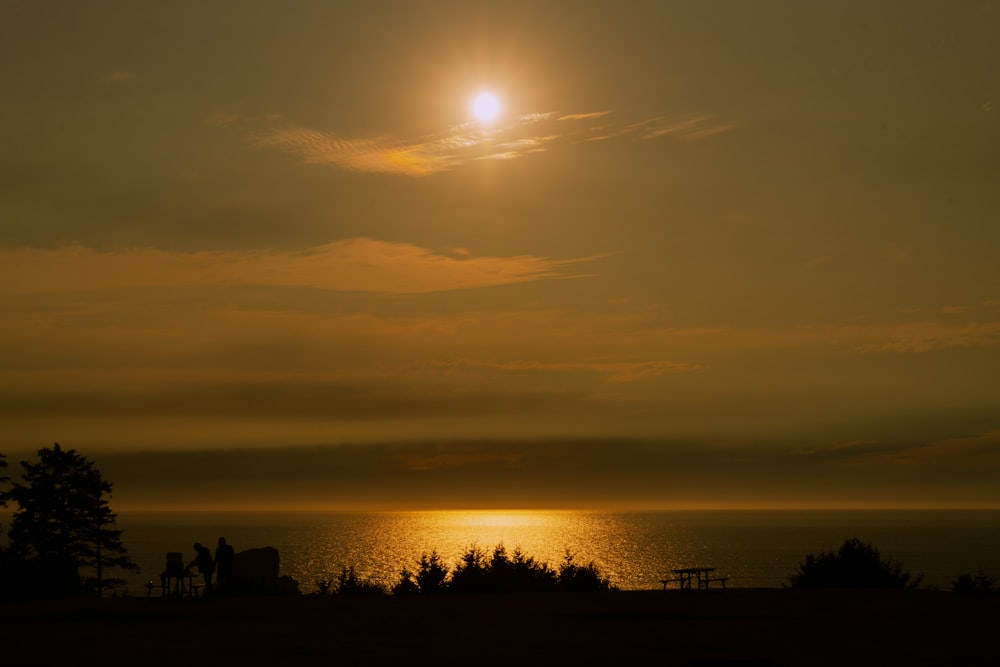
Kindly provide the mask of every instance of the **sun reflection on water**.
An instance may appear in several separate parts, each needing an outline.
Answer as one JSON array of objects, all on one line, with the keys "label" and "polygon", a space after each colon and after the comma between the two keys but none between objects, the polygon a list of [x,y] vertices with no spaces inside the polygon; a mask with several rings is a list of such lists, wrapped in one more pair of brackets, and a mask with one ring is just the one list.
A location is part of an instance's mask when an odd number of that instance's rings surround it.
[{"label": "sun reflection on water", "polygon": [[[511,511],[499,510],[478,510],[476,511],[452,511],[430,512],[423,513],[430,515],[438,515],[441,521],[452,524],[457,528],[477,527],[492,528],[534,527],[549,526],[560,522],[562,518],[559,513],[553,511],[531,510],[515,510]],[[562,515],[569,514],[563,511]]]},{"label": "sun reflection on water", "polygon": [[569,552],[578,563],[594,562],[610,571],[619,569],[601,557],[608,553],[608,539],[615,534],[601,525],[603,515],[599,513],[547,510],[451,510],[447,511],[420,511],[330,516],[326,529],[319,531],[299,557],[301,561],[288,563],[290,569],[325,573],[324,577],[333,577],[345,566],[355,566],[357,571],[385,584],[396,582],[403,567],[413,568],[421,555],[436,552],[452,567],[466,550],[473,548],[488,552],[501,545],[510,552],[519,549],[525,554],[557,568]]}]

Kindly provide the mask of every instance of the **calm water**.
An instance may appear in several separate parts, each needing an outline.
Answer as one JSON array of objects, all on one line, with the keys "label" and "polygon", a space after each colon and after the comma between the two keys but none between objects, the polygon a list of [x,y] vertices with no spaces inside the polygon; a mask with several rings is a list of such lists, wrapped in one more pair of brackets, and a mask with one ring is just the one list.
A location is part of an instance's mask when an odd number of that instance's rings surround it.
[{"label": "calm water", "polygon": [[400,513],[122,513],[118,518],[126,547],[143,572],[129,579],[129,593],[142,593],[141,583],[159,574],[167,551],[182,551],[192,559],[194,540],[213,547],[221,535],[237,549],[274,545],[281,553],[281,573],[297,579],[303,592],[314,592],[316,580],[335,578],[343,566],[352,564],[361,575],[389,584],[396,582],[400,568],[412,565],[421,554],[436,550],[452,565],[461,552],[474,543],[487,551],[500,542],[510,550],[520,547],[526,554],[558,566],[569,549],[580,564],[593,560],[621,589],[659,589],[658,580],[672,568],[688,565],[711,565],[730,577],[730,585],[744,587],[781,587],[807,553],[836,548],[849,536],[872,541],[885,556],[892,556],[914,575],[924,572],[923,585],[947,589],[960,572],[981,570],[1000,576],[1000,511],[689,511],[621,513],[562,511],[445,511]]}]

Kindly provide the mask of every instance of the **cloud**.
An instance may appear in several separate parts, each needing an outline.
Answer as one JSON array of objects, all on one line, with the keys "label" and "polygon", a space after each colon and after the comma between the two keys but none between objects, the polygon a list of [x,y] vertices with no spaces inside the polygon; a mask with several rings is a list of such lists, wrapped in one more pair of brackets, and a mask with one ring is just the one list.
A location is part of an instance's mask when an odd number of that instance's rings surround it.
[{"label": "cloud", "polygon": [[885,470],[920,468],[924,469],[975,468],[994,469],[1000,465],[1000,430],[995,429],[977,434],[931,441],[900,444],[880,443],[860,443],[825,451],[821,455],[830,460],[856,467],[881,467]]},{"label": "cloud", "polygon": [[451,369],[458,368],[477,368],[516,373],[531,372],[591,372],[606,376],[609,381],[617,383],[633,382],[666,375],[696,372],[704,368],[702,364],[665,361],[653,361],[631,362],[624,361],[610,362],[556,362],[522,361],[504,362],[467,359],[459,362],[449,362],[446,366]]},{"label": "cloud", "polygon": [[741,351],[772,349],[838,348],[862,355],[883,353],[900,354],[917,354],[950,349],[978,348],[1000,345],[1000,321],[977,321],[955,322],[949,318],[941,321],[883,322],[879,323],[819,326],[797,326],[774,328],[755,327],[743,328],[730,327],[645,329],[644,338],[669,340],[679,349],[690,348]]},{"label": "cloud", "polygon": [[[268,127],[246,134],[247,141],[254,147],[280,150],[298,157],[306,163],[334,165],[352,171],[423,176],[453,169],[473,161],[487,159],[515,159],[562,144],[609,140],[630,137],[645,141],[667,137],[685,141],[699,141],[732,130],[735,126],[709,115],[661,116],[636,122],[614,121],[610,111],[561,114],[551,112],[527,114],[515,117],[505,124],[487,128],[471,123],[454,126],[441,133],[413,139],[399,139],[388,136],[350,137],[336,133],[288,124]],[[238,116],[218,115],[212,124],[228,126],[237,122]]]},{"label": "cloud", "polygon": [[144,387],[126,385],[93,387],[86,389],[53,389],[43,392],[0,390],[0,416],[7,418],[63,418],[69,417],[93,420],[147,421],[194,420],[254,422],[325,423],[329,424],[374,421],[424,420],[522,414],[566,400],[565,396],[537,392],[501,393],[487,389],[477,393],[467,392],[457,395],[444,390],[433,391],[426,387],[408,390],[394,387],[376,388],[369,384],[287,378],[245,379],[237,381],[155,382],[147,379]]},{"label": "cloud", "polygon": [[585,139],[591,141],[603,141],[630,136],[638,137],[642,140],[650,140],[670,136],[678,140],[691,141],[700,140],[735,129],[735,125],[718,121],[713,115],[694,115],[682,117],[661,116],[618,127],[601,128],[601,132],[594,132]]},{"label": "cloud", "polygon": [[586,120],[600,118],[604,117],[611,113],[611,111],[602,111],[596,112],[570,114],[564,115],[559,117],[558,120],[565,121]]},{"label": "cloud", "polygon": [[884,328],[875,340],[859,342],[858,349],[863,352],[924,353],[943,349],[986,347],[1000,344],[1000,322],[973,322],[956,324],[928,322],[917,322]]},{"label": "cloud", "polygon": [[[864,471],[854,466],[833,465],[823,451],[814,456],[792,455],[781,448],[761,444],[752,448],[671,440],[639,440],[618,438],[581,440],[553,439],[518,441],[418,441],[332,446],[213,449],[198,451],[107,453],[95,458],[106,477],[115,481],[116,503],[126,508],[175,508],[191,504],[196,497],[199,510],[224,506],[259,507],[264,496],[269,507],[322,507],[378,509],[465,509],[477,507],[588,507],[615,508],[674,507],[889,506],[996,506],[995,463],[978,472],[975,460],[959,460],[948,473],[932,462],[901,469],[890,461],[868,460]],[[956,474],[964,474],[967,484],[956,483]]]},{"label": "cloud", "polygon": [[525,255],[506,257],[474,257],[466,251],[449,255],[411,244],[380,241],[368,238],[351,238],[297,252],[262,251],[205,251],[181,253],[148,248],[136,248],[115,252],[104,252],[78,245],[50,249],[0,248],[0,292],[29,293],[143,287],[177,287],[259,285],[306,287],[330,290],[404,294],[428,293],[505,285],[576,275],[569,271],[573,265],[588,262],[596,258],[554,259]]}]

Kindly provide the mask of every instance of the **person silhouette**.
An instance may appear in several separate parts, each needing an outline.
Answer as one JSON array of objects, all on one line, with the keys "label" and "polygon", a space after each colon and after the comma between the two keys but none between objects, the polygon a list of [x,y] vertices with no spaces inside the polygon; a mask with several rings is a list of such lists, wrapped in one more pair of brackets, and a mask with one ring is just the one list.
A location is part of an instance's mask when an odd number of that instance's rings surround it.
[{"label": "person silhouette", "polygon": [[230,587],[233,573],[235,557],[234,548],[226,542],[225,537],[219,537],[215,555],[214,563],[217,575],[217,581],[220,592],[226,592]]},{"label": "person silhouette", "polygon": [[193,544],[196,552],[196,558],[188,565],[188,570],[192,567],[197,566],[203,577],[206,597],[211,596],[212,592],[212,577],[214,570],[214,562],[211,553],[208,548],[197,542]]}]

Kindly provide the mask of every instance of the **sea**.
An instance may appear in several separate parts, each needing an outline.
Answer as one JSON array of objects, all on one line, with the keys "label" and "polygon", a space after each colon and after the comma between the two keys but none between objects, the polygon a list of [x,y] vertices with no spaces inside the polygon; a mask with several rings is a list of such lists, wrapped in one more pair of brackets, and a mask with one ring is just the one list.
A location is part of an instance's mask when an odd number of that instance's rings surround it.
[{"label": "sea", "polygon": [[848,538],[868,541],[914,576],[922,575],[921,587],[947,590],[960,573],[982,573],[1000,577],[1000,510],[884,510],[662,511],[626,512],[527,510],[496,511],[478,510],[357,513],[277,512],[122,512],[117,519],[125,547],[142,570],[136,574],[126,573],[126,595],[145,595],[145,582],[157,579],[169,552],[183,551],[185,559],[193,559],[196,540],[213,549],[221,536],[237,550],[269,546],[279,550],[281,574],[294,578],[304,594],[318,591],[320,582],[335,580],[345,567],[353,567],[358,576],[390,587],[405,567],[413,570],[421,555],[436,552],[451,566],[472,546],[489,553],[499,544],[557,568],[569,555],[577,565],[595,564],[621,590],[661,589],[661,581],[674,568],[693,566],[716,567],[716,575],[728,577],[728,587],[775,588],[785,586],[807,554],[837,549]]}]

